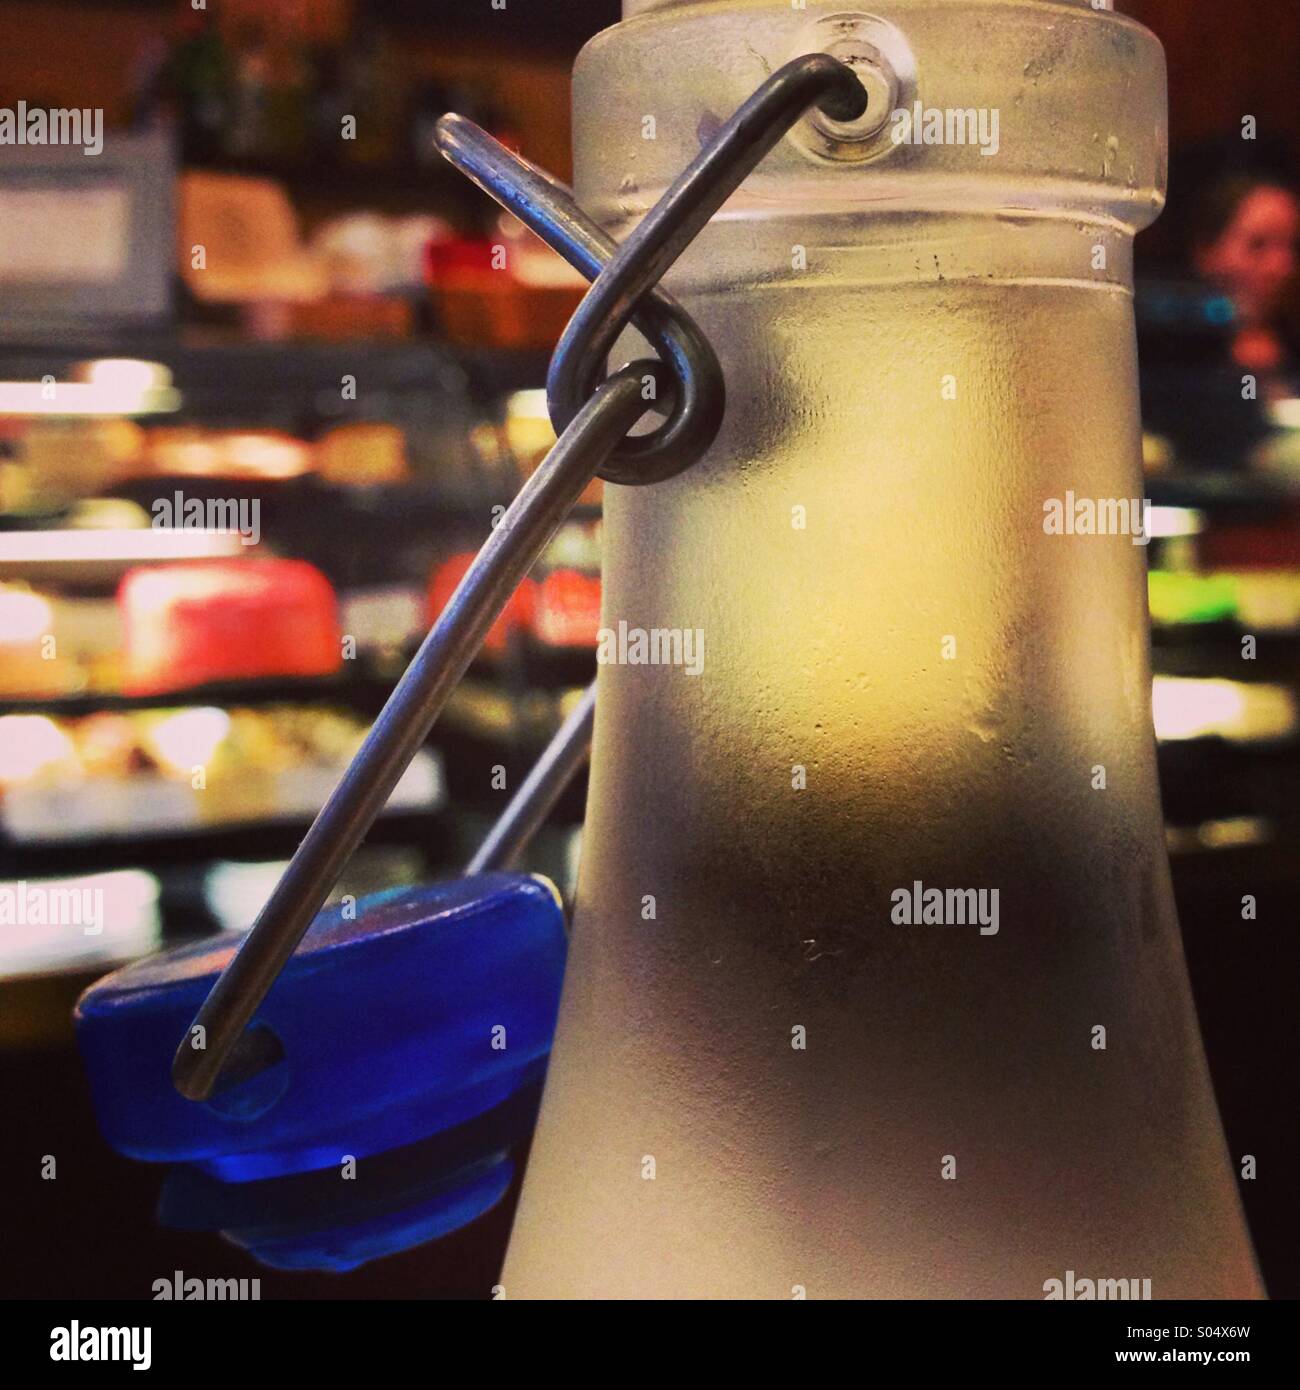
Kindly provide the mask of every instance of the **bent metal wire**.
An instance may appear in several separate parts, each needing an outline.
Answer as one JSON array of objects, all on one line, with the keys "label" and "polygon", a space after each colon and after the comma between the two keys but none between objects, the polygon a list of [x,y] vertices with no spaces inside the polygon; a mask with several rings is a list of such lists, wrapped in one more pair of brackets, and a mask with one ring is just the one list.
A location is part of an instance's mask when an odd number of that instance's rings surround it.
[{"label": "bent metal wire", "polygon": [[593,681],[542,754],[467,866],[465,872],[472,875],[510,868],[541,826],[562,793],[587,758],[592,740],[596,687]]},{"label": "bent metal wire", "polygon": [[[558,441],[506,511],[412,660],[343,777],[310,828],[243,944],[216,983],[178,1047],[171,1072],[175,1086],[187,1099],[206,1100],[226,1068],[242,1073],[257,1067],[256,1058],[238,1054],[247,1026],[412,759],[509,598],[594,476],[633,486],[671,478],[699,460],[715,439],[725,411],[724,381],[716,355],[696,323],[657,283],[749,173],[814,103],[835,119],[852,120],[866,110],[867,94],[850,67],[820,52],[798,58],[775,73],[740,107],[620,246],[576,206],[568,190],[461,117],[449,114],[438,123],[437,142],[444,155],[594,283],[562,335],[548,374],[548,401]],[[476,856],[470,871],[501,863],[521,849],[586,753],[594,696],[588,692]],[[616,339],[634,321],[662,357],[629,363],[597,384]],[[668,416],[653,432],[629,438],[629,431],[651,409]]]}]

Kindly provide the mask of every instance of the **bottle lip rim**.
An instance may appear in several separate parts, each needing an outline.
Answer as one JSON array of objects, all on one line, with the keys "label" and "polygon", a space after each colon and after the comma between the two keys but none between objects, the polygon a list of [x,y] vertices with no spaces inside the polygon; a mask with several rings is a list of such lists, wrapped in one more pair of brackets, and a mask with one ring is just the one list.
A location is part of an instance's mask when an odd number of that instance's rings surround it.
[{"label": "bottle lip rim", "polygon": [[[624,21],[665,10],[707,6],[722,7],[728,0],[621,0],[621,14]],[[1128,18],[1132,23],[1132,17],[1123,15],[1115,9],[1115,0],[1103,0],[1104,8],[1099,9],[1093,0],[1014,0],[1015,3],[1063,6],[1088,10],[1101,14],[1108,14],[1113,18]],[[1005,3],[1007,0],[925,0],[927,4],[947,3],[975,8],[986,6],[991,3]],[[844,10],[855,10],[859,7],[850,0],[845,0]],[[768,0],[773,5],[787,5],[789,0]],[[892,0],[905,6],[920,0]],[[747,0],[752,4],[758,0]]]},{"label": "bottle lip rim", "polygon": [[[634,221],[696,151],[691,134],[743,100],[764,75],[797,53],[818,51],[821,26],[874,25],[898,41],[903,58],[877,42],[899,79],[898,104],[890,114],[889,139],[874,136],[853,151],[816,143],[799,124],[771,151],[728,205],[734,214],[822,209],[829,203],[865,211],[1034,212],[1104,223],[1133,234],[1154,223],[1166,203],[1168,152],[1164,53],[1157,37],[1130,16],[1093,8],[1092,0],[892,0],[888,19],[848,10],[790,12],[788,0],[623,0],[625,19],[590,39],[577,57],[573,74],[574,187],[580,202],[603,223]],[[637,88],[643,68],[658,98],[670,74],[678,109],[661,140],[607,121],[606,86],[612,80]],[[989,60],[971,71],[953,62],[951,21],[982,15],[980,30],[991,44]],[[1068,63],[1053,67],[1058,22],[1076,37]],[[930,123],[936,112],[944,117],[944,131],[934,138]],[[988,128],[968,129],[988,112]],[[715,55],[732,51],[734,60],[718,64]],[[1036,81],[1047,70],[1060,80]]]}]

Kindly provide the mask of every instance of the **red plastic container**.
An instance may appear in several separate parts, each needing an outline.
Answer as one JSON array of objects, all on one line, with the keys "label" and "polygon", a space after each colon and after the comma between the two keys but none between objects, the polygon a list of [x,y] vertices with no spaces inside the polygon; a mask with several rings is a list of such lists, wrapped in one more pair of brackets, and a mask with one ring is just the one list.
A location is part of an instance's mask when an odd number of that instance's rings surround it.
[{"label": "red plastic container", "polygon": [[253,559],[189,563],[132,569],[122,579],[117,596],[124,634],[123,688],[126,694],[142,695],[169,692],[210,683],[279,677],[307,677],[331,674],[340,668],[342,655],[336,598],[330,583],[320,571],[306,562],[288,559]]}]

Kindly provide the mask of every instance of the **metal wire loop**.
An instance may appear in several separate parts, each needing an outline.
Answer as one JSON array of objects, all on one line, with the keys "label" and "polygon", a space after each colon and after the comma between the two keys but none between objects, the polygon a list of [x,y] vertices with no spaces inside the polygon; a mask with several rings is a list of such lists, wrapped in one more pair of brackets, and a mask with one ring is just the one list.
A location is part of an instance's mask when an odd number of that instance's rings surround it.
[{"label": "metal wire loop", "polygon": [[715,439],[725,411],[725,380],[712,347],[693,320],[658,284],[664,274],[759,162],[815,102],[839,119],[852,119],[866,108],[867,94],[851,68],[825,53],[797,58],[772,76],[733,114],[697,158],[680,175],[620,247],[575,204],[568,189],[463,118],[450,114],[439,121],[436,138],[440,150],[453,164],[594,282],[561,337],[548,373],[548,398],[553,426],[561,434],[599,382],[618,336],[634,321],[673,371],[677,392],[668,420],[650,433],[626,439],[598,474],[609,482],[646,484],[676,475],[702,457]]},{"label": "metal wire loop", "polygon": [[[668,399],[659,404],[669,407],[671,417],[652,434],[629,440],[599,469],[599,476],[612,483],[635,484],[657,482],[682,471],[706,452],[719,430],[725,409],[725,384],[721,367],[711,344],[687,312],[663,289],[655,285],[636,308],[634,322],[671,371]],[[462,172],[521,221],[582,274],[595,281],[618,251],[618,245],[584,212],[564,185],[502,145],[483,129],[459,115],[449,114],[439,121],[435,138],[441,152]],[[641,441],[657,440],[655,449],[649,452]]]}]

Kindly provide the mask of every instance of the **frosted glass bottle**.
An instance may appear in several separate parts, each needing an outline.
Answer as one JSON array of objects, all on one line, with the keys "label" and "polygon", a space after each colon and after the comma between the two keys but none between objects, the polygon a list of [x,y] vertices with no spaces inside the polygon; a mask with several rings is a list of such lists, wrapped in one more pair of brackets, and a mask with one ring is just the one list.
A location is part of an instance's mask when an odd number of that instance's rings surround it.
[{"label": "frosted glass bottle", "polygon": [[[506,1297],[1044,1297],[1060,1279],[1150,1280],[1153,1298],[1258,1296],[1260,1288],[1190,998],[1164,851],[1151,726],[1143,548],[1129,536],[1048,534],[1050,500],[1141,498],[1130,239],[1161,207],[1165,154],[1163,53],[1150,33],[1083,0],[884,0],[873,12],[892,25],[897,106],[999,111],[999,148],[886,141],[836,154],[809,125],[779,145],[668,278],[719,348],[729,386],[727,422],[707,459],[667,484],[606,490],[604,626],[702,631],[704,666],[602,665],[586,836],[564,1000],[545,1101],[503,1277]],[[780,63],[842,31],[842,8],[773,0],[630,0],[628,18],[587,45],[575,71],[578,197],[622,236],[708,135]],[[916,886],[997,891],[997,927],[896,921]]]}]

